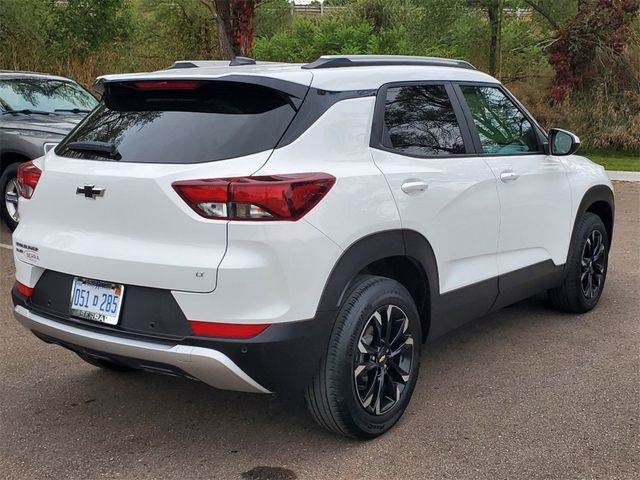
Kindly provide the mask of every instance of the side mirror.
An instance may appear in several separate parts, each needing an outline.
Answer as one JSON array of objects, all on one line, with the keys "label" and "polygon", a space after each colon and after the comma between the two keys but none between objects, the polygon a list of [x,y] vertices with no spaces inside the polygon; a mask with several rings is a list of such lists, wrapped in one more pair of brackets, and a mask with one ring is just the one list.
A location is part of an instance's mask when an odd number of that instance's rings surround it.
[{"label": "side mirror", "polygon": [[554,128],[549,131],[549,142],[550,154],[556,156],[564,156],[571,155],[577,152],[581,144],[579,137],[572,133],[561,129]]}]

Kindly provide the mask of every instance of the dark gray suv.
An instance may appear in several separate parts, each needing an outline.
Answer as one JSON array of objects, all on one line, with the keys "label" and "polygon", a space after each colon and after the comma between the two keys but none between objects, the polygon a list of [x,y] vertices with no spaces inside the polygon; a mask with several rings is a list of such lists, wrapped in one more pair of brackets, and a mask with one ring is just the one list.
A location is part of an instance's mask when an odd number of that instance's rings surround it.
[{"label": "dark gray suv", "polygon": [[17,207],[18,199],[18,185],[16,179],[19,164],[40,157],[56,144],[91,110],[97,105],[97,101],[90,93],[75,82],[67,78],[42,74],[22,72],[0,71],[0,187],[3,199],[0,210],[8,226],[14,230],[20,220]]}]

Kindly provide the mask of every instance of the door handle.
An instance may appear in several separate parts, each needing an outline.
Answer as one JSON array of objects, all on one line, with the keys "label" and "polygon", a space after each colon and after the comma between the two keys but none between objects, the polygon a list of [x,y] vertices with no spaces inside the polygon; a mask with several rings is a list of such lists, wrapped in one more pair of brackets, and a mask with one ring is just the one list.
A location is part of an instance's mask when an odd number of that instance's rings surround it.
[{"label": "door handle", "polygon": [[428,183],[424,181],[420,180],[408,180],[401,185],[401,189],[405,194],[410,195],[417,195],[425,191],[428,187]]},{"label": "door handle", "polygon": [[511,170],[506,170],[500,173],[500,180],[505,183],[511,182],[516,180],[518,179],[520,175]]}]

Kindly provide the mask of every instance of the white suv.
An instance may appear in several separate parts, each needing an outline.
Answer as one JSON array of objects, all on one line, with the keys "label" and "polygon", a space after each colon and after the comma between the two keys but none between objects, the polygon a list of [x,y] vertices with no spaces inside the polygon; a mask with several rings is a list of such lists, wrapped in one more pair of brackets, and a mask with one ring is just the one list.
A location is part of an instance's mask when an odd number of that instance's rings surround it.
[{"label": "white suv", "polygon": [[601,167],[575,154],[579,138],[559,129],[547,134],[499,82],[462,61],[415,57],[323,57],[308,65],[262,64],[241,58],[233,62],[178,62],[169,69],[152,73],[103,76],[96,85],[102,92],[102,103],[51,152],[20,167],[20,224],[13,237],[17,280],[13,293],[16,318],[42,340],[68,348],[93,365],[114,370],[140,369],[190,377],[219,388],[255,392],[304,392],[311,413],[322,426],[343,435],[370,439],[386,431],[399,419],[408,404],[417,379],[422,345],[471,319],[546,290],[554,306],[566,311],[583,313],[595,307],[604,287],[614,214],[612,185]]}]

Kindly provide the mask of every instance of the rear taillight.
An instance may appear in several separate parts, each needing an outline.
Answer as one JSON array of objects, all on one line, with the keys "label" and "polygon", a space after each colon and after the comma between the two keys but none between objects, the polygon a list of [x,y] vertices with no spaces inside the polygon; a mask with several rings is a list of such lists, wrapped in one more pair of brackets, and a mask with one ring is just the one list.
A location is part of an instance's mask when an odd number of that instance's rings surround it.
[{"label": "rear taillight", "polygon": [[32,296],[33,292],[34,289],[16,281],[15,286],[19,293],[20,293],[27,298],[29,298]]},{"label": "rear taillight", "polygon": [[335,177],[324,173],[305,173],[267,176],[181,181],[173,183],[173,187],[176,191],[195,212],[204,217],[214,219],[241,220],[285,220],[294,221],[299,219],[311,210],[327,193],[335,183]]},{"label": "rear taillight", "polygon": [[198,336],[205,336],[220,337],[242,339],[251,338],[256,336],[265,330],[270,325],[266,324],[231,324],[211,322],[195,321],[189,321],[189,323],[193,333]]},{"label": "rear taillight", "polygon": [[39,181],[42,171],[31,162],[21,163],[18,169],[17,177],[20,193],[21,196],[27,199],[31,198]]}]

